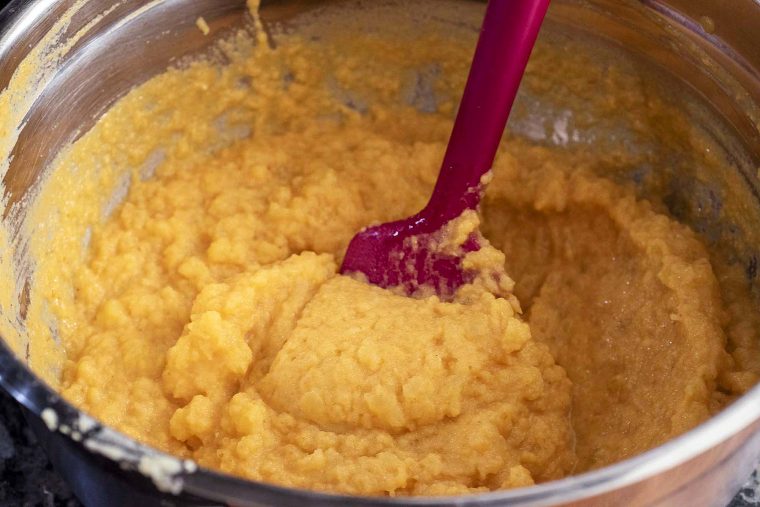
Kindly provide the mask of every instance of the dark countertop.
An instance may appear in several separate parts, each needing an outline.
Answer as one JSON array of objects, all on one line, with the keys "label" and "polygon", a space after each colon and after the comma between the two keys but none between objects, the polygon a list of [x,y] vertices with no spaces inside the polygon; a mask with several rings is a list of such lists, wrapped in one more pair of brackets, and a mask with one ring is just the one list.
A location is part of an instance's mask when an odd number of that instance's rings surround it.
[{"label": "dark countertop", "polygon": [[[37,444],[16,403],[0,388],[0,507],[78,507],[82,505],[73,495],[65,484],[52,468],[43,451]],[[760,488],[758,484],[757,471],[747,485],[731,503],[729,507],[760,507]]]},{"label": "dark countertop", "polygon": [[757,469],[752,475],[746,486],[737,495],[728,507],[755,507],[760,506],[760,475],[759,477]]},{"label": "dark countertop", "polygon": [[38,507],[78,507],[82,504],[75,498],[66,485],[52,468],[44,452],[36,443],[35,439],[15,401],[0,388],[0,507]]}]

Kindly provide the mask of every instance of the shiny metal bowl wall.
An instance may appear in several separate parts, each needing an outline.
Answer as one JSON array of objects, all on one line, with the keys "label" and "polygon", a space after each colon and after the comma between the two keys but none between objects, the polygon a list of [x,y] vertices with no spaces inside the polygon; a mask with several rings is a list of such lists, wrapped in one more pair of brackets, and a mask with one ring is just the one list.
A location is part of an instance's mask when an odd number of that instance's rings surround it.
[{"label": "shiny metal bowl wall", "polygon": [[[610,467],[530,488],[453,498],[361,498],[321,494],[255,483],[172,461],[171,488],[145,470],[146,459],[164,456],[98,424],[88,427],[88,436],[119,449],[119,453],[103,452],[103,446],[87,446],[60,430],[81,423],[82,415],[35,376],[4,342],[0,339],[0,383],[27,409],[29,420],[56,466],[87,505],[345,505],[722,505],[731,497],[760,452],[760,387],[754,389],[711,420],[679,438],[649,452]],[[78,0],[14,0],[0,15],[0,90],[7,86],[20,63],[74,3],[80,7],[62,36],[72,35],[107,10],[58,62],[37,90],[12,151],[10,166],[4,180],[6,211],[14,205],[23,212],[24,201],[60,149],[88,130],[103,112],[136,85],[192,54],[196,54],[243,23],[244,2],[229,0]],[[736,170],[746,179],[746,195],[760,204],[756,173],[760,166],[760,6],[755,0],[710,1],[700,0],[554,0],[547,30],[576,30],[605,44],[617,45],[660,69],[715,116],[715,136],[725,139]],[[285,22],[294,15],[325,3],[317,0],[263,1],[262,14],[265,23]],[[54,410],[59,420],[54,430],[42,423],[41,414],[45,408]],[[203,37],[194,24],[201,14],[213,29],[210,37]],[[18,263],[31,262],[19,250]]]}]

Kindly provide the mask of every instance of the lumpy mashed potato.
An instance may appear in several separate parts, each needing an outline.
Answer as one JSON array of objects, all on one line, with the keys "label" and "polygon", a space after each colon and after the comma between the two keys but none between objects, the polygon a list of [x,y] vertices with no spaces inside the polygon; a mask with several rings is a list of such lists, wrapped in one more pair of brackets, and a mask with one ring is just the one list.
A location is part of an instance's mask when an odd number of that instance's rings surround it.
[{"label": "lumpy mashed potato", "polygon": [[[759,369],[755,320],[740,273],[716,263],[698,236],[627,186],[600,175],[599,167],[622,167],[636,162],[627,152],[560,149],[508,135],[498,155],[482,212],[482,232],[502,253],[487,255],[515,279],[514,292],[502,295],[483,284],[467,287],[451,302],[401,296],[336,273],[349,239],[365,225],[408,216],[422,208],[434,184],[475,39],[480,7],[448,4],[460,23],[428,30],[402,16],[377,31],[351,32],[353,21],[335,22],[309,36],[277,35],[269,48],[240,36],[220,45],[216,56],[155,77],[126,96],[61,158],[41,198],[57,203],[60,216],[78,216],[88,243],[83,261],[66,249],[51,250],[47,294],[67,356],[60,386],[64,396],[99,419],[152,446],[246,478],[292,486],[366,495],[443,495],[523,486],[602,466],[647,450],[693,427],[757,381]],[[524,85],[538,93],[586,93],[585,108],[602,119],[621,111],[647,124],[668,108],[639,81],[609,68],[598,69],[581,54],[544,44],[535,53]],[[115,185],[114,197],[98,210],[87,204]],[[683,134],[674,122],[662,142]]]}]

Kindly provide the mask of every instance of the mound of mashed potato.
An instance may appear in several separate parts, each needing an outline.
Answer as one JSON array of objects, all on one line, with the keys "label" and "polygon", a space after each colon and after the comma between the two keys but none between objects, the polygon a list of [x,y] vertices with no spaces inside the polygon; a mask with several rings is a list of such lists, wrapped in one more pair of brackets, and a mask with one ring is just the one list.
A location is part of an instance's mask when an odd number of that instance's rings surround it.
[{"label": "mound of mashed potato", "polygon": [[[460,24],[413,31],[425,9],[418,6],[376,32],[350,35],[357,18],[311,26],[312,36],[278,34],[271,48],[242,34],[217,45],[224,58],[203,60],[159,74],[124,97],[61,157],[42,195],[72,227],[69,237],[88,237],[85,253],[78,258],[70,247],[50,250],[47,295],[66,354],[61,383],[62,395],[97,418],[152,446],[244,478],[296,487],[364,495],[447,495],[525,486],[613,463],[651,448],[695,426],[758,381],[758,342],[741,273],[718,264],[697,235],[625,184],[600,174],[599,168],[639,164],[626,151],[571,150],[508,135],[498,155],[481,213],[482,231],[493,245],[487,261],[510,274],[505,295],[482,283],[465,287],[448,303],[434,296],[409,298],[336,273],[348,242],[362,226],[408,216],[423,207],[434,183],[474,43],[481,10],[476,4],[447,2]],[[602,119],[623,111],[647,124],[668,108],[637,78],[594,66],[582,53],[542,42],[534,55],[524,87],[537,93],[605,91],[583,99],[585,108]],[[689,135],[673,122],[663,140]]]}]

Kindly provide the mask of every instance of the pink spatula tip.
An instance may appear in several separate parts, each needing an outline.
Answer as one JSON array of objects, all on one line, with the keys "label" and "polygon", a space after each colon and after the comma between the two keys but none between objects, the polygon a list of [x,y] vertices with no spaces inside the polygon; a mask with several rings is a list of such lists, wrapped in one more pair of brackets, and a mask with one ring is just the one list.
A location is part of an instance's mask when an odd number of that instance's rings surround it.
[{"label": "pink spatula tip", "polygon": [[443,298],[450,298],[458,288],[474,279],[478,273],[463,268],[463,256],[480,248],[479,233],[474,234],[455,249],[443,239],[443,228],[467,210],[476,210],[488,179],[484,177],[491,167],[532,48],[550,0],[490,0],[466,85],[441,169],[431,199],[423,210],[413,217],[364,229],[351,240],[341,268],[341,274],[362,274],[368,282],[387,288],[398,288],[410,295],[432,290]]},{"label": "pink spatula tip", "polygon": [[462,245],[453,245],[447,242],[443,229],[439,228],[430,233],[415,233],[414,230],[426,225],[426,219],[420,215],[404,220],[366,228],[354,237],[349,246],[341,270],[342,274],[360,274],[370,283],[384,288],[395,289],[408,295],[423,296],[435,293],[442,299],[451,300],[459,287],[472,281],[478,273],[463,268],[463,257],[468,253],[476,251],[480,248],[477,234],[472,233]]}]

